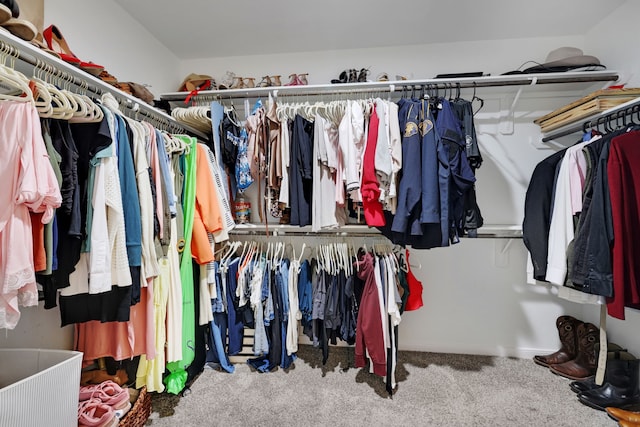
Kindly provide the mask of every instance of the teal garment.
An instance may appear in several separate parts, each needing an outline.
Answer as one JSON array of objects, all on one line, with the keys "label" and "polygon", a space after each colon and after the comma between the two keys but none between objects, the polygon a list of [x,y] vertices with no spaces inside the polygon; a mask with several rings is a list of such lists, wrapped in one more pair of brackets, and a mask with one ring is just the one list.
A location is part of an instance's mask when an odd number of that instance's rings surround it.
[{"label": "teal garment", "polygon": [[85,225],[86,233],[86,239],[82,242],[81,252],[91,252],[91,242],[90,244],[94,208],[92,204],[95,181],[95,175],[97,166],[100,164],[102,158],[113,157],[113,147],[112,145],[98,152],[90,161],[90,167],[87,182],[87,204],[86,227]]},{"label": "teal garment", "polygon": [[116,124],[118,168],[121,187],[121,193],[125,225],[126,240],[127,252],[130,267],[140,267],[142,256],[142,231],[140,205],[133,154],[132,143],[133,134],[123,118],[119,114],[115,114]]},{"label": "teal garment", "polygon": [[184,221],[183,228],[184,248],[180,260],[180,273],[182,290],[183,306],[182,337],[182,361],[168,363],[167,369],[171,372],[164,382],[172,385],[171,390],[182,390],[186,384],[187,376],[183,373],[195,358],[194,344],[195,340],[195,319],[194,288],[193,265],[191,249],[192,234],[195,210],[196,169],[197,139],[182,135],[178,136],[189,146],[188,153],[184,155],[184,182],[182,194],[182,206]]}]

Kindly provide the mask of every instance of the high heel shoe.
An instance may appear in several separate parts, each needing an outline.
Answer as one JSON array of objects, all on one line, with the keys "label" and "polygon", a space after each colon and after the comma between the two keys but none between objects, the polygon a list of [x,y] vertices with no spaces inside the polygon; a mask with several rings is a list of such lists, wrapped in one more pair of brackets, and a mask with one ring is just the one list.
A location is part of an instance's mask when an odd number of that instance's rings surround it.
[{"label": "high heel shoe", "polygon": [[281,76],[279,75],[274,75],[270,77],[270,81],[271,80],[273,86],[282,86],[281,80]]},{"label": "high heel shoe", "polygon": [[290,80],[285,86],[292,86],[299,85],[298,80],[297,74],[292,74],[288,76]]},{"label": "high heel shoe", "polygon": [[261,82],[259,82],[258,87],[268,87],[273,86],[273,84],[271,78],[268,76],[263,76]]},{"label": "high heel shoe", "polygon": [[308,73],[304,73],[302,74],[298,74],[298,80],[300,85],[308,85],[308,81],[307,79]]},{"label": "high heel shoe", "polygon": [[369,71],[368,69],[362,68],[359,73],[358,76],[357,81],[360,82],[367,82],[367,79]]},{"label": "high heel shoe", "polygon": [[86,62],[79,59],[70,49],[66,41],[59,30],[55,25],[51,25],[43,31],[43,36],[49,48],[59,54],[62,60],[78,67],[92,75],[97,76],[104,70],[103,66],[90,62]]},{"label": "high heel shoe", "polygon": [[348,79],[348,83],[354,83],[358,81],[358,74],[356,69],[349,69]]},{"label": "high heel shoe", "polygon": [[[255,86],[255,78],[244,78],[243,80],[243,84],[245,88],[254,88]],[[245,83],[245,81],[248,81],[248,83]]]},{"label": "high heel shoe", "polygon": [[244,88],[244,84],[243,79],[242,77],[233,77],[233,81],[229,89],[239,89]]}]

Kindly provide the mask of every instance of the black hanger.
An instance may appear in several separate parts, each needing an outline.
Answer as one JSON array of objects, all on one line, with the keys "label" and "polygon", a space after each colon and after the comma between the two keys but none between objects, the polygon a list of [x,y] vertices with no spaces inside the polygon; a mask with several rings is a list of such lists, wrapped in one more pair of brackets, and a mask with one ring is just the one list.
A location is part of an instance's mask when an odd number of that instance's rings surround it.
[{"label": "black hanger", "polygon": [[484,104],[484,100],[476,95],[477,84],[474,80],[473,85],[473,96],[471,100],[472,105],[474,101],[476,101],[480,102],[480,105],[477,110],[473,111],[473,116],[474,116],[483,108]]},{"label": "black hanger", "polygon": [[630,118],[631,122],[635,125],[640,125],[640,104],[638,104],[633,106],[630,114]]},{"label": "black hanger", "polygon": [[587,133],[588,132],[587,128],[591,127],[591,121],[584,121],[582,129],[583,133]]},{"label": "black hanger", "polygon": [[460,100],[461,94],[461,86],[459,82],[457,82],[456,85],[456,100]]},{"label": "black hanger", "polygon": [[616,120],[617,128],[619,129],[623,129],[627,127],[627,116],[628,112],[627,109],[623,109],[625,110],[620,110],[616,115]]}]

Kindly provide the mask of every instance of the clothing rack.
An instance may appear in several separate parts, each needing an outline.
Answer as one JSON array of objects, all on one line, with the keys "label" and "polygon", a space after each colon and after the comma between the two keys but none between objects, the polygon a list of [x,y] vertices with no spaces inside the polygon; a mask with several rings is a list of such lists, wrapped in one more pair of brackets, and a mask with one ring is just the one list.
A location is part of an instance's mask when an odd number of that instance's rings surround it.
[{"label": "clothing rack", "polygon": [[574,124],[568,125],[548,134],[542,138],[542,142],[546,142],[582,131],[583,133],[588,128],[616,121],[632,114],[636,114],[640,113],[640,97],[632,100],[609,109],[592,116],[585,120]]},{"label": "clothing rack", "polygon": [[[191,99],[197,102],[231,99],[264,97],[270,94],[277,96],[310,96],[367,93],[391,93],[417,89],[454,90],[468,88],[518,86],[529,86],[549,84],[618,81],[618,73],[614,71],[603,71],[526,74],[441,79],[437,78],[431,79],[403,80],[380,82],[366,82],[335,84],[265,87],[218,90],[207,90],[194,93]],[[184,101],[189,92],[172,92],[160,95],[162,100],[171,101]]]},{"label": "clothing rack", "polygon": [[140,115],[154,122],[159,128],[176,133],[186,133],[199,138],[204,141],[209,141],[208,135],[187,125],[181,124],[169,115],[149,105],[143,101],[126,93],[79,69],[6,32],[0,32],[0,52],[4,53],[9,60],[18,59],[23,63],[32,66],[34,70],[40,70],[66,83],[73,85],[80,91],[87,91],[99,96],[105,93],[111,93],[122,107],[126,115],[135,119]]},{"label": "clothing rack", "polygon": [[[268,235],[266,228],[263,224],[249,226],[240,224],[228,233],[232,236],[292,237],[327,238],[359,237],[368,238],[386,238],[378,229],[369,227],[365,225],[347,225],[334,229],[322,230],[318,232],[313,232],[310,226],[301,227],[289,225],[271,224],[268,225]],[[478,229],[477,238],[510,239],[515,239],[522,238],[522,229],[520,225],[487,225]]]}]

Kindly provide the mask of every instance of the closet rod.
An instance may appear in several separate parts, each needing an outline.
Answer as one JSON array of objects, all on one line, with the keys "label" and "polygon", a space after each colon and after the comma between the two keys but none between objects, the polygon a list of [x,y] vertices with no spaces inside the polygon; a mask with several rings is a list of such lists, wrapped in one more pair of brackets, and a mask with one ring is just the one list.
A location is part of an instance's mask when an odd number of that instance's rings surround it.
[{"label": "closet rod", "polygon": [[210,140],[206,134],[187,125],[181,124],[169,115],[151,106],[139,99],[127,94],[95,77],[90,75],[26,42],[5,31],[0,31],[0,44],[7,47],[9,57],[14,57],[27,64],[40,69],[44,66],[45,70],[50,72],[53,76],[61,78],[78,87],[89,91],[97,95],[105,93],[111,93],[121,105],[134,114],[140,113],[163,124],[167,125],[174,129],[178,129],[198,137],[205,141]]},{"label": "closet rod", "polygon": [[[229,232],[230,235],[239,237],[244,236],[284,237],[329,238],[360,237],[387,238],[378,229],[369,227],[364,225],[348,225],[334,229],[324,230],[317,232],[313,232],[310,226],[301,227],[289,225],[284,225],[274,224],[269,226],[269,232],[268,236],[264,225],[237,225],[234,229]],[[522,238],[522,230],[520,225],[488,225],[477,229],[477,238],[506,239],[517,239]]]},{"label": "closet rod", "polygon": [[580,132],[589,127],[596,125],[599,119],[609,117],[618,113],[626,110],[625,115],[631,114],[633,107],[640,106],[640,97],[616,106],[592,116],[575,124],[568,125],[567,126],[551,132],[542,138],[542,142],[548,142],[558,138]]},{"label": "closet rod", "polygon": [[[439,79],[400,80],[383,82],[367,82],[336,84],[289,86],[267,87],[201,91],[190,98],[195,101],[212,100],[218,100],[268,96],[271,92],[281,96],[305,96],[381,92],[400,92],[403,88],[410,89],[430,86],[440,90],[462,88],[487,87],[526,86],[546,84],[615,81],[619,78],[616,71],[605,71],[571,72],[511,75]],[[160,99],[170,101],[184,101],[189,94],[188,92],[174,92],[161,94]]]}]

